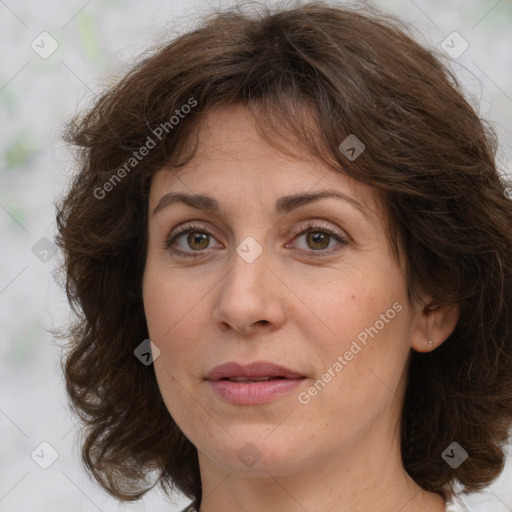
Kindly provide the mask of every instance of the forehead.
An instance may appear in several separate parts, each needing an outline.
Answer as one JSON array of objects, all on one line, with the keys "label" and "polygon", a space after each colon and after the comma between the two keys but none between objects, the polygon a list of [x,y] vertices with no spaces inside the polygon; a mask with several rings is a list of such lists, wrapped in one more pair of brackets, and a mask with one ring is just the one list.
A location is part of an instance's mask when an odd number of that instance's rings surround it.
[{"label": "forehead", "polygon": [[150,209],[154,207],[162,195],[171,191],[189,193],[206,193],[217,197],[221,200],[235,194],[239,200],[256,192],[270,199],[285,195],[323,190],[336,190],[358,201],[370,212],[377,216],[381,205],[376,189],[360,182],[349,176],[341,169],[335,170],[303,149],[298,141],[291,147],[286,147],[294,156],[283,153],[264,140],[258,133],[255,120],[248,108],[240,104],[235,104],[208,112],[197,126],[197,134],[198,144],[193,158],[184,166],[177,168],[166,166],[156,172],[151,182]]}]

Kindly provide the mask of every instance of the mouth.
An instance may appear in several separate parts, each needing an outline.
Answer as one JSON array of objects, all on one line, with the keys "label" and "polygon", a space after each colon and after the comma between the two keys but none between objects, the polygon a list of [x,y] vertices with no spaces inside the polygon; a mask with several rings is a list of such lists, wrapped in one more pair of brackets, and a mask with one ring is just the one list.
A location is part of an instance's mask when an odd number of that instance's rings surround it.
[{"label": "mouth", "polygon": [[262,377],[254,377],[250,378],[238,376],[237,377],[233,377],[218,379],[220,380],[234,382],[266,382],[272,380],[290,380],[285,377],[272,377],[268,376]]},{"label": "mouth", "polygon": [[229,362],[215,367],[207,374],[205,378],[210,381],[223,380],[228,380],[237,382],[246,381],[251,381],[255,382],[280,379],[295,379],[306,377],[299,372],[286,367],[265,361],[256,361],[245,365],[235,362]]},{"label": "mouth", "polygon": [[298,387],[307,377],[299,372],[268,362],[255,362],[244,366],[235,362],[230,362],[216,367],[208,373],[205,379],[217,397],[228,403],[238,405],[257,405],[271,402],[281,396],[289,393]]}]

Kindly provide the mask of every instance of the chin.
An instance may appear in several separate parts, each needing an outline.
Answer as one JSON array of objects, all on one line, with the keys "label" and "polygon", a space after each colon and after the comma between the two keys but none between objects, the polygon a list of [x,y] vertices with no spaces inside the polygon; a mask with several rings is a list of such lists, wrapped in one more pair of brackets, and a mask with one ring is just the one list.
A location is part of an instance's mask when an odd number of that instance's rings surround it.
[{"label": "chin", "polygon": [[275,432],[268,436],[272,429],[265,429],[263,434],[261,426],[256,426],[252,429],[244,425],[243,431],[239,432],[232,428],[226,428],[231,435],[222,435],[222,440],[218,439],[211,446],[204,446],[211,460],[225,469],[242,475],[253,476],[263,476],[285,474],[292,472],[303,461],[303,457],[298,456],[303,453],[294,446],[288,446],[284,440],[289,437],[283,429],[284,436],[277,436]]}]

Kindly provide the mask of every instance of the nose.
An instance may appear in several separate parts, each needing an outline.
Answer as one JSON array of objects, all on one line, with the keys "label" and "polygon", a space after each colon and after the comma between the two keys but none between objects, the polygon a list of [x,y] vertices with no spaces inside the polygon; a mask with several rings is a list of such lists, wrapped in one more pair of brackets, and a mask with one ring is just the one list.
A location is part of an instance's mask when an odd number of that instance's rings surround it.
[{"label": "nose", "polygon": [[246,337],[262,332],[269,332],[279,329],[285,321],[285,313],[286,293],[290,293],[269,266],[269,260],[264,252],[250,263],[244,260],[238,253],[234,253],[232,266],[219,284],[219,293],[213,315],[213,320],[222,331],[234,331]]}]

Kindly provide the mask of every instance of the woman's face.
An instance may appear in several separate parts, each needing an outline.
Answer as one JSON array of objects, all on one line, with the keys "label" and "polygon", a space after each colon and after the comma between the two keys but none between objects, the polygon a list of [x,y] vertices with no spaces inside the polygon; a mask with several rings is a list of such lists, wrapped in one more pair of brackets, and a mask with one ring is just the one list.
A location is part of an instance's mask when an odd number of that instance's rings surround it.
[{"label": "woman's face", "polygon": [[[390,251],[385,232],[384,217],[377,207],[373,189],[312,159],[298,160],[280,154],[260,139],[246,108],[236,105],[209,116],[201,129],[199,152],[187,166],[176,170],[160,170],[151,183],[148,252],[143,285],[144,304],[150,338],[161,352],[153,363],[162,397],[174,421],[198,450],[200,463],[243,473],[283,475],[325,464],[334,458],[369,457],[398,437],[397,423],[405,387],[406,370],[412,342],[426,343],[420,311],[408,304],[404,276]],[[235,368],[229,375],[233,380],[221,380],[225,372],[210,373],[228,361],[245,366],[258,361],[287,367],[290,373],[264,365],[252,367],[256,374]],[[207,195],[212,201],[195,199],[176,201],[168,194]],[[255,383],[257,377],[280,375],[289,378]],[[338,193],[312,200],[307,194]],[[192,232],[176,235],[177,231],[192,226]],[[218,208],[207,208],[213,200]]]}]

